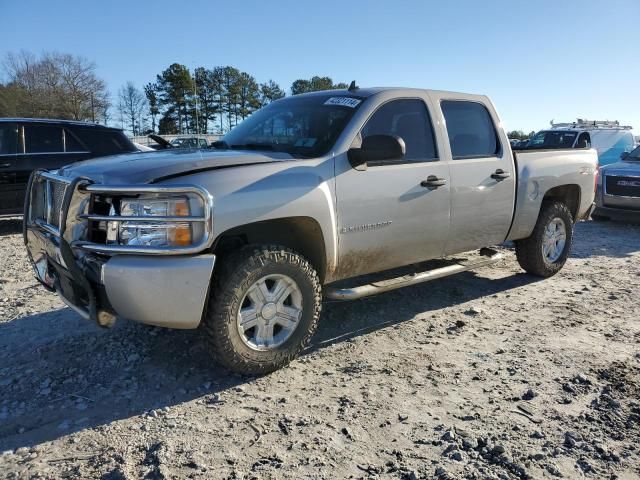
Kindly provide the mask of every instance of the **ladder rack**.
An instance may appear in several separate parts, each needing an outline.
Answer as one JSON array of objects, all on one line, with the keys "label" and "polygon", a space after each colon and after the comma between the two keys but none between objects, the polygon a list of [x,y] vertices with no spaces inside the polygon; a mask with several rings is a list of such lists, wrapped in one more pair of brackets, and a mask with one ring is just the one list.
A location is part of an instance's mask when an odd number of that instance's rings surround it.
[{"label": "ladder rack", "polygon": [[632,126],[622,126],[619,121],[609,121],[607,120],[603,121],[582,119],[578,118],[575,122],[567,123],[555,123],[551,120],[551,128],[554,129],[585,129],[589,130],[596,129],[604,129],[627,130],[632,130]]}]

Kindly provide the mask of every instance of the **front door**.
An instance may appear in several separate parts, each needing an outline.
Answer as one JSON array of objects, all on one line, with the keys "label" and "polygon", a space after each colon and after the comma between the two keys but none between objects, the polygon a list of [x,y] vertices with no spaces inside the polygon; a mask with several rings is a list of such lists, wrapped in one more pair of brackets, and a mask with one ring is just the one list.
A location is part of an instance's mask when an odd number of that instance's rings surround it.
[{"label": "front door", "polygon": [[16,123],[0,123],[0,215],[20,213],[17,210],[22,207],[17,205],[16,184],[16,158],[17,148],[18,128]]},{"label": "front door", "polygon": [[[448,164],[439,158],[430,115],[424,98],[392,100],[382,105],[370,118],[360,132],[360,139],[376,134],[395,135],[403,139],[406,147],[406,153],[403,159],[369,164],[364,171],[348,167],[336,176],[339,247],[338,270],[337,278],[344,278],[413,263],[441,256],[449,232],[449,175]],[[336,160],[347,164],[346,154]],[[427,179],[432,179],[433,186],[427,186]]]},{"label": "front door", "polygon": [[459,253],[504,242],[512,222],[515,200],[515,173],[511,150],[506,142],[503,147],[495,126],[497,122],[484,104],[474,101],[445,100],[440,103],[446,126],[451,152],[450,170],[451,176],[451,230],[445,251],[446,255]]}]

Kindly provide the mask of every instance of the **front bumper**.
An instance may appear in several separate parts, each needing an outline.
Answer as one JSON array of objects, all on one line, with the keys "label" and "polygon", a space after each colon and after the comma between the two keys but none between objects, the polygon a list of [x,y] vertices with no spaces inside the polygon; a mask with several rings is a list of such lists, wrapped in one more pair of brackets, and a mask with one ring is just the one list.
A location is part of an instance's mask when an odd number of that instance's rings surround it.
[{"label": "front bumper", "polygon": [[598,206],[593,213],[596,216],[604,217],[620,221],[626,221],[636,223],[640,223],[640,210],[631,210],[616,208],[611,208],[602,206]]},{"label": "front bumper", "polygon": [[596,207],[592,215],[610,218],[616,220],[634,222],[640,222],[640,197],[630,197],[611,195],[603,192],[602,182],[597,188],[596,197]]},{"label": "front bumper", "polygon": [[77,227],[71,217],[67,222],[67,213],[77,199],[75,182],[70,182],[60,206],[60,221],[54,225],[33,219],[30,203],[33,175],[28,188],[25,208],[23,232],[26,248],[37,278],[48,290],[56,292],[64,302],[82,316],[104,326],[111,326],[116,315],[142,323],[173,328],[196,328],[200,323],[206,304],[212,274],[216,257],[212,254],[204,253],[193,255],[152,255],[122,254],[106,255],[100,252],[86,252],[82,243],[71,241],[72,229]]},{"label": "front bumper", "polygon": [[118,255],[113,257],[102,266],[102,280],[108,300],[114,311],[120,316],[143,323],[165,327],[185,329],[198,327],[204,311],[216,255],[204,254],[190,257],[157,257]]}]

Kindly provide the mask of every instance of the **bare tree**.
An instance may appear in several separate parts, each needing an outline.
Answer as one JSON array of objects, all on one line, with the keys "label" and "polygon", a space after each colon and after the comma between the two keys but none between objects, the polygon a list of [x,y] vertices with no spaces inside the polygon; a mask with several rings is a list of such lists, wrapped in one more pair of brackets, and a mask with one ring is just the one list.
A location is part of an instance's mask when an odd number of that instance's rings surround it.
[{"label": "bare tree", "polygon": [[118,108],[121,114],[122,118],[126,119],[128,128],[134,136],[140,134],[143,127],[141,118],[146,107],[146,99],[144,94],[130,81],[120,88],[118,95]]},{"label": "bare tree", "polygon": [[106,83],[94,75],[95,64],[81,57],[77,57],[67,54],[48,54],[61,76],[62,89],[65,93],[66,100],[64,103],[71,117],[78,120],[88,118],[95,122],[101,108],[107,102]]},{"label": "bare tree", "polygon": [[6,54],[3,67],[11,86],[19,93],[16,109],[20,116],[46,117],[96,121],[102,117],[109,106],[108,95],[105,82],[95,75],[95,64],[83,57],[52,52],[44,53],[39,57],[27,51]]}]

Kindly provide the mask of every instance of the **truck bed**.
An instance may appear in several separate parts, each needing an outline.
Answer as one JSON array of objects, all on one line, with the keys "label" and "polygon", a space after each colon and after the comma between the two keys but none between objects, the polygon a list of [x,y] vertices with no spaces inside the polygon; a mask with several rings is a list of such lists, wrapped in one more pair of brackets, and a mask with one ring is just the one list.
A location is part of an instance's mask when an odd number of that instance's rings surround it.
[{"label": "truck bed", "polygon": [[541,192],[547,192],[546,196],[553,195],[553,188],[575,188],[576,194],[575,205],[570,206],[576,221],[588,215],[593,204],[594,195],[580,195],[580,191],[585,192],[595,192],[594,176],[597,171],[598,160],[597,153],[594,149],[550,149],[548,150],[519,150],[513,151],[515,165],[517,170],[516,203],[513,222],[507,240],[515,240],[527,238],[533,230],[544,198]]}]

